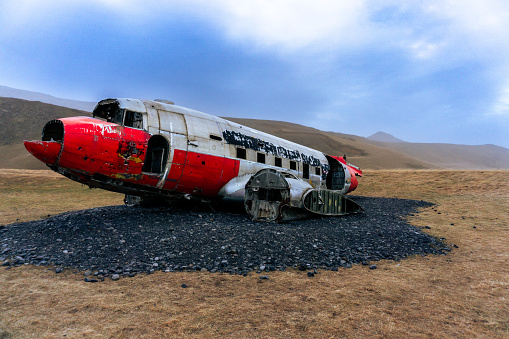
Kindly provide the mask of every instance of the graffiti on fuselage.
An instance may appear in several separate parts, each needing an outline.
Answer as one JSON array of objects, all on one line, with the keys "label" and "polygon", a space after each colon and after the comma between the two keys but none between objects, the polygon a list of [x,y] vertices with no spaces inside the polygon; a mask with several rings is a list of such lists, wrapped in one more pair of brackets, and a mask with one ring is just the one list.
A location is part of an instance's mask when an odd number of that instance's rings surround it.
[{"label": "graffiti on fuselage", "polygon": [[296,150],[292,150],[281,146],[277,146],[272,143],[234,131],[228,130],[223,130],[223,137],[226,143],[244,147],[244,148],[266,153],[296,161],[301,161],[306,164],[317,167],[325,167],[321,163],[319,159],[311,155],[307,155]]}]

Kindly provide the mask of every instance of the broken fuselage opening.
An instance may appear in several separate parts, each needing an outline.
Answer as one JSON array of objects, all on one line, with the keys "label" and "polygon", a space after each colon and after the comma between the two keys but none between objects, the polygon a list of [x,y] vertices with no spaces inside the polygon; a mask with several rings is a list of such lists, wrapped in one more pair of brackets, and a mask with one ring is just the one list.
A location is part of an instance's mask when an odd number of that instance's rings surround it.
[{"label": "broken fuselage opening", "polygon": [[63,141],[64,133],[64,126],[61,120],[53,120],[46,123],[46,124],[43,129],[42,136],[42,141],[54,141],[61,142]]},{"label": "broken fuselage opening", "polygon": [[119,107],[119,102],[113,98],[109,100],[104,100],[99,103],[96,107],[93,112],[93,117],[98,118],[103,120],[121,125],[123,125],[124,110]]},{"label": "broken fuselage opening", "polygon": [[327,189],[332,190],[337,190],[339,191],[343,189],[345,185],[345,171],[343,165],[337,160],[327,155],[327,159],[329,163],[330,169],[327,174],[326,181],[326,185]]},{"label": "broken fuselage opening", "polygon": [[253,220],[264,220],[268,221],[281,220],[283,216],[282,213],[283,206],[290,206],[290,186],[282,173],[272,169],[267,169],[260,171],[251,177],[246,185],[245,200],[245,206],[246,210]]}]

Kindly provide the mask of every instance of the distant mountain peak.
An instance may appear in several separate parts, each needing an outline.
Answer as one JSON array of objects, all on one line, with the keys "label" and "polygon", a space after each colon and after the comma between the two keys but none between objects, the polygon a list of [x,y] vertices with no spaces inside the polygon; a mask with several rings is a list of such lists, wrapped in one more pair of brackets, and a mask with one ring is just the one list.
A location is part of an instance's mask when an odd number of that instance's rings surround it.
[{"label": "distant mountain peak", "polygon": [[366,138],[373,141],[382,142],[402,143],[406,142],[406,141],[399,139],[390,134],[383,132],[379,131],[368,137]]}]

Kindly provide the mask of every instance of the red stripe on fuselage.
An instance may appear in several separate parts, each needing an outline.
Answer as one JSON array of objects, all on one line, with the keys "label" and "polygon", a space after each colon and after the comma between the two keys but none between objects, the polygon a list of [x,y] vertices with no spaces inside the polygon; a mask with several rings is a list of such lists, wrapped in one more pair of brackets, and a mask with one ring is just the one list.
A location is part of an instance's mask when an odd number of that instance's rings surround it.
[{"label": "red stripe on fuselage", "polygon": [[[180,150],[174,150],[174,161],[169,175],[164,187],[168,188],[172,186],[171,180],[175,180],[180,171],[181,175],[174,187],[174,191],[208,197],[215,197],[223,186],[232,179],[238,175],[240,162],[239,160],[221,157],[213,155],[194,152],[188,152]],[[185,166],[181,167],[182,159],[185,159]],[[174,169],[175,162],[178,164],[178,168]]]}]

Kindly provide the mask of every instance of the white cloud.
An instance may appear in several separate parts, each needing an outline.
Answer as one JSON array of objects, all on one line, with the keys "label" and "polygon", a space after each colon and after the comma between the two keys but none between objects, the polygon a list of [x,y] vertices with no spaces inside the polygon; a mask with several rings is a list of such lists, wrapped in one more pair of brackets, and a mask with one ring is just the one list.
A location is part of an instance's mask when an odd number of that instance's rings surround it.
[{"label": "white cloud", "polygon": [[503,37],[507,44],[507,33],[509,29],[509,5],[506,1],[488,0],[479,1],[477,0],[450,0],[448,1],[438,2],[431,12],[438,16],[444,17],[449,19],[456,30],[474,38],[489,42],[498,41]]},{"label": "white cloud", "polygon": [[0,26],[9,27],[15,31],[35,25],[51,25],[60,23],[59,18],[72,21],[73,15],[80,16],[94,9],[98,14],[101,10],[112,16],[112,20],[120,16],[124,22],[149,22],[155,19],[160,20],[162,15],[169,21],[178,16],[186,16],[202,18],[220,27],[228,38],[241,43],[246,41],[253,45],[284,50],[299,50],[313,46],[323,48],[334,48],[338,46],[352,46],[363,44],[372,38],[373,31],[369,26],[369,10],[364,1],[326,0],[305,1],[301,0],[252,0],[248,1],[222,0],[211,1],[205,0],[179,0],[167,1],[145,0],[97,0],[81,1],[49,0],[45,1],[29,0],[2,0],[0,7],[0,19],[4,19]]},{"label": "white cloud", "polygon": [[87,1],[59,0],[1,0],[0,5],[0,28],[5,35],[6,30],[12,33],[20,29],[29,29],[33,25],[55,25],[61,20],[72,20],[73,16],[80,16],[91,10],[108,13],[113,17],[121,15],[124,22],[137,21],[149,21],[163,16],[169,19],[179,16],[191,16],[200,17],[221,27],[227,37],[235,41],[282,51],[301,51],[308,48],[334,51],[338,48],[347,48],[365,46],[380,48],[407,48],[416,59],[425,60],[439,55],[442,50],[454,47],[449,45],[468,42],[466,46],[474,46],[498,48],[502,45],[509,52],[509,3],[502,0],[431,0],[423,3],[388,0],[376,2],[341,0],[252,0],[248,1],[228,0],[177,0],[167,1],[145,0],[91,0]]},{"label": "white cloud", "polygon": [[438,53],[440,47],[444,45],[443,43],[432,43],[425,41],[422,40],[412,43],[409,47],[413,54],[415,58],[423,60],[432,58],[433,57]]},{"label": "white cloud", "polygon": [[255,0],[246,2],[233,0],[215,1],[211,12],[213,16],[209,17],[224,27],[225,31],[230,38],[240,41],[247,39],[261,46],[280,48],[286,50],[295,50],[318,44],[325,46],[346,45],[355,45],[360,40],[366,40],[368,21],[364,1],[346,1],[326,0],[304,1],[272,0]]},{"label": "white cloud", "polygon": [[506,58],[500,54],[509,54],[509,39],[507,38],[509,34],[509,2],[497,0],[486,0],[482,1],[468,0],[465,1],[453,0],[438,2],[431,14],[434,15],[447,23],[447,37],[454,45],[454,47],[461,51],[466,56],[488,59]]},{"label": "white cloud", "polygon": [[[227,36],[238,41],[248,40],[259,46],[297,51],[309,47],[318,47],[324,49],[346,48],[369,45],[379,48],[401,46],[406,46],[417,59],[428,59],[455,48],[466,54],[465,47],[498,48],[502,45],[509,51],[509,3],[502,0],[433,0],[424,2],[406,3],[390,0],[379,2],[324,0],[307,1],[275,0],[254,0],[250,1],[226,0],[213,1],[193,0],[195,6],[190,8],[194,13],[207,18],[223,27]],[[394,12],[395,17],[388,16],[380,18],[379,13]]]}]

